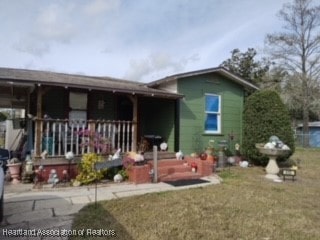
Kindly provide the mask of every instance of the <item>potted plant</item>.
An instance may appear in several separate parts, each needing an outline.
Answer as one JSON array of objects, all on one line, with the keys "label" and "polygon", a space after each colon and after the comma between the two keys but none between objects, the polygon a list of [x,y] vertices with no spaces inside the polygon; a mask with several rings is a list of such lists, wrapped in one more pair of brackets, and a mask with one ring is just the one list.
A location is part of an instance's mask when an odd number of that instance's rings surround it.
[{"label": "potted plant", "polygon": [[11,178],[13,179],[12,182],[14,184],[19,183],[20,175],[21,164],[20,160],[16,158],[11,158],[13,159],[8,160],[8,162],[7,166],[9,170]]},{"label": "potted plant", "polygon": [[193,173],[197,172],[197,166],[196,162],[192,162],[191,165],[192,172],[195,172]]},{"label": "potted plant", "polygon": [[216,142],[212,139],[208,141],[208,145],[206,151],[207,154],[209,155],[213,155],[214,149],[214,142]]},{"label": "potted plant", "polygon": [[209,140],[207,148],[205,152],[206,152],[207,156],[207,160],[212,161],[210,162],[214,162],[214,142],[216,142],[212,139],[210,140]]}]

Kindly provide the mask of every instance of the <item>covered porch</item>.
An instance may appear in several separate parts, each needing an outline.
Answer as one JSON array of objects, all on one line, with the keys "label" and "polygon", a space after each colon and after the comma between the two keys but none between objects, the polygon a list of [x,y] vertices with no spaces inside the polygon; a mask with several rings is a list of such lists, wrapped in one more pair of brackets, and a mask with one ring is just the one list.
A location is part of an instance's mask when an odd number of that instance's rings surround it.
[{"label": "covered porch", "polygon": [[[104,77],[93,77],[29,70],[0,68],[0,84],[10,90],[10,94],[5,95],[7,104],[1,107],[14,107],[14,103],[19,102],[19,106],[25,108],[27,113],[25,131],[27,141],[24,148],[25,152],[33,152],[36,159],[41,159],[41,153],[45,152],[47,165],[64,162],[66,153],[72,151],[79,159],[83,153],[93,152],[100,154],[111,154],[121,147],[122,152],[138,151],[145,137],[160,136],[162,141],[167,142],[169,151],[177,151],[178,143],[176,132],[178,128],[177,108],[178,102],[182,95],[167,92],[151,88],[142,83]],[[154,143],[148,139],[150,145]],[[4,92],[0,96],[4,98]]]}]

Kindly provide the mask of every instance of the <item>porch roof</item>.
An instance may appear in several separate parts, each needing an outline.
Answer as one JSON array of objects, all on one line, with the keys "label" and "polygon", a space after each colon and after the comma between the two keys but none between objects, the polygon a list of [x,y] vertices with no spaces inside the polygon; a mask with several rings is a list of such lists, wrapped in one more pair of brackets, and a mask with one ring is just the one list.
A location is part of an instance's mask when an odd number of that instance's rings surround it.
[{"label": "porch roof", "polygon": [[169,82],[177,79],[195,76],[211,73],[217,73],[222,75],[241,85],[242,86],[252,90],[259,90],[259,88],[253,84],[249,82],[243,78],[232,73],[230,71],[223,67],[217,67],[215,68],[211,68],[194,71],[187,72],[173,75],[148,83],[147,86],[151,87],[155,87],[161,84]]},{"label": "porch roof", "polygon": [[[155,97],[177,99],[183,97],[183,95],[152,88],[143,83],[108,77],[98,77],[81,75],[60,73],[44,71],[20,69],[6,68],[0,68],[0,86],[25,87],[32,87],[36,84],[67,87],[81,88],[124,93],[136,94]],[[1,91],[0,95],[3,94]]]}]

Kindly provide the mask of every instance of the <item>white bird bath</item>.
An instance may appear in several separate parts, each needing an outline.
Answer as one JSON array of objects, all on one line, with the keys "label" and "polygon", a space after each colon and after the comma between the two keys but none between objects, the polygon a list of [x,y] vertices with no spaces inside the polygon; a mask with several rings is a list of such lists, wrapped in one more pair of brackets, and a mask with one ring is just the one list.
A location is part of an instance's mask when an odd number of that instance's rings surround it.
[{"label": "white bird bath", "polygon": [[267,166],[266,167],[266,173],[267,173],[265,177],[269,179],[277,181],[281,181],[280,176],[279,178],[278,174],[280,170],[277,164],[276,159],[278,156],[282,156],[287,154],[290,150],[289,150],[274,148],[271,149],[265,148],[261,145],[257,144],[256,147],[259,151],[260,153],[268,156],[269,157],[269,161]]}]

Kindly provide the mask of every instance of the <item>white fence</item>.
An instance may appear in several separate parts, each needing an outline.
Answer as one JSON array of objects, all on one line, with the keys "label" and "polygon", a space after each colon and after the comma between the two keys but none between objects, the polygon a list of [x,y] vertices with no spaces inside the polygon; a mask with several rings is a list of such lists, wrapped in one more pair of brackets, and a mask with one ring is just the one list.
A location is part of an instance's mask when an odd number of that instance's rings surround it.
[{"label": "white fence", "polygon": [[116,149],[121,148],[122,151],[131,151],[133,148],[133,134],[135,130],[133,122],[129,121],[96,121],[90,120],[86,121],[80,120],[71,120],[73,121],[54,119],[35,119],[35,134],[41,135],[35,137],[35,146],[39,146],[39,150],[42,151],[46,150],[49,156],[60,156],[65,155],[68,151],[72,151],[76,155],[80,155],[85,153],[94,152],[100,154],[107,154],[111,153]]}]

